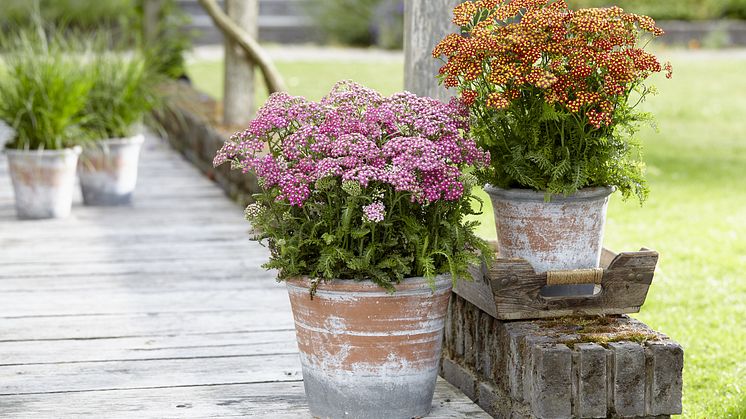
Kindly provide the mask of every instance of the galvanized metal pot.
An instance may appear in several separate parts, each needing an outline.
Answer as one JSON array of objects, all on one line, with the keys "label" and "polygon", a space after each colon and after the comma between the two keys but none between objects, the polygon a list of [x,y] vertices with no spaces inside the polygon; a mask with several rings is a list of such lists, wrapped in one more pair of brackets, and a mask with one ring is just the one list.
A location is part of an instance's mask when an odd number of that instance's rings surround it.
[{"label": "galvanized metal pot", "polygon": [[515,189],[503,189],[487,185],[485,190],[491,198],[496,222],[500,256],[510,258],[522,258],[527,260],[538,273],[554,270],[566,270],[599,267],[605,221],[609,196],[615,189],[607,187],[586,188],[570,196],[552,196],[550,202],[546,202],[544,193],[531,190]]},{"label": "galvanized metal pot", "polygon": [[74,188],[76,167],[81,150],[79,147],[60,150],[19,150],[9,149],[5,151],[7,155],[10,175],[14,189],[16,210],[18,218],[26,219],[62,218],[69,215],[71,211],[73,190]]},{"label": "galvanized metal pot", "polygon": [[306,279],[290,280],[287,284],[295,322],[305,388],[311,415],[322,418],[404,418],[423,417],[430,411],[438,372],[444,324],[452,284],[450,276],[436,277],[434,292],[425,278],[410,278],[397,285],[393,294],[387,292],[371,281],[338,280],[319,285],[312,300],[309,292],[310,282]]},{"label": "galvanized metal pot", "polygon": [[144,135],[138,135],[133,137],[102,140],[85,148],[80,159],[78,171],[85,205],[106,206],[126,205],[130,203],[136,185],[140,150],[144,141]]}]

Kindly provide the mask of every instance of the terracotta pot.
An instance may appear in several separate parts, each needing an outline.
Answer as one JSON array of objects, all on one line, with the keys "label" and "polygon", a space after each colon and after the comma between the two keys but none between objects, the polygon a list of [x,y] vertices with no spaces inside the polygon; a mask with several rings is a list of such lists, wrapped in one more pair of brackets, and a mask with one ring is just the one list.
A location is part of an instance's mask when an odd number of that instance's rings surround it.
[{"label": "terracotta pot", "polygon": [[452,284],[450,276],[436,277],[435,292],[424,278],[405,279],[392,295],[370,281],[339,280],[319,285],[312,300],[309,293],[309,280],[303,279],[288,281],[287,285],[294,316],[306,394],[312,415],[323,418],[409,418],[426,416],[430,410],[438,372],[444,324]]},{"label": "terracotta pot", "polygon": [[531,190],[515,189],[506,190],[486,185],[485,190],[491,197],[496,223],[500,256],[510,258],[522,258],[528,261],[538,273],[554,270],[566,270],[599,267],[605,221],[609,195],[613,192],[613,188],[601,187],[584,189],[570,196],[553,196],[550,202],[546,202],[544,193]]},{"label": "terracotta pot", "polygon": [[62,218],[69,215],[71,211],[73,190],[75,182],[75,171],[79,156],[81,152],[80,147],[60,150],[18,150],[10,149],[6,150],[11,178],[14,189],[16,210],[18,218],[25,219]]},{"label": "terracotta pot", "polygon": [[80,159],[78,170],[85,205],[105,206],[128,205],[131,201],[137,179],[139,156],[144,139],[143,134],[132,137],[102,140],[84,149]]}]

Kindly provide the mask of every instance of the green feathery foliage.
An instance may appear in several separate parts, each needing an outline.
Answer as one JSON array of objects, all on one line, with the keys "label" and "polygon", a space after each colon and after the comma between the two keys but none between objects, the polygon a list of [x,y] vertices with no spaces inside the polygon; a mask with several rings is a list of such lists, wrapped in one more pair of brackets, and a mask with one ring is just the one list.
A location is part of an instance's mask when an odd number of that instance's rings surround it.
[{"label": "green feathery foliage", "polygon": [[[476,172],[480,181],[504,188],[528,188],[554,194],[571,194],[584,187],[604,185],[614,185],[625,198],[635,194],[642,203],[649,192],[644,177],[644,166],[639,145],[633,136],[641,124],[653,120],[649,114],[635,111],[625,100],[619,100],[614,112],[615,126],[596,128],[574,114],[547,103],[539,93],[534,94],[526,93],[503,109],[480,107],[473,108],[472,133],[480,140],[480,145],[491,152],[492,166]],[[641,99],[651,91],[640,86]]]},{"label": "green feathery foliage", "polygon": [[[263,268],[278,270],[279,279],[307,276],[324,279],[359,279],[368,278],[387,290],[393,291],[393,285],[408,277],[426,277],[431,279],[440,274],[451,274],[454,278],[470,279],[469,265],[481,263],[493,253],[486,242],[474,234],[478,221],[465,221],[467,216],[479,213],[472,208],[471,200],[476,198],[466,193],[458,202],[437,201],[424,206],[412,201],[410,193],[397,192],[390,186],[370,186],[363,191],[355,182],[341,182],[338,178],[330,177],[318,181],[312,197],[301,208],[275,199],[277,193],[266,192],[255,196],[258,202],[247,207],[246,215],[258,231],[257,239],[266,240],[271,251],[271,259]],[[362,207],[381,200],[386,208],[386,218],[378,223],[365,220]],[[475,180],[468,181],[473,187]]]}]

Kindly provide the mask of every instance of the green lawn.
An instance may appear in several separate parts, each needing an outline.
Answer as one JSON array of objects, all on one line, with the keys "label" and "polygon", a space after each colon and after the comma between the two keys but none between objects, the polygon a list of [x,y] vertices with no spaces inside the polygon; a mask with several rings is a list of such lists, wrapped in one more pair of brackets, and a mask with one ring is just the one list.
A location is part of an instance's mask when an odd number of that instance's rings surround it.
[{"label": "green lawn", "polygon": [[[306,97],[316,101],[326,94],[337,81],[348,79],[362,83],[385,94],[390,94],[402,89],[403,83],[402,63],[388,60],[381,63],[354,61],[328,62],[315,61],[311,62],[275,62],[278,69],[284,77],[287,86],[291,94]],[[216,97],[222,97],[223,91],[223,62],[200,62],[189,65],[188,72],[196,87]],[[261,104],[266,99],[267,95],[260,77],[257,73],[257,80],[260,85],[257,89],[257,103]]]},{"label": "green lawn", "polygon": [[[676,55],[674,80],[656,80],[661,93],[645,105],[658,116],[660,132],[650,129],[642,132],[652,196],[643,208],[633,201],[625,203],[612,199],[606,233],[607,246],[616,250],[636,250],[643,245],[661,252],[660,264],[649,297],[638,318],[680,342],[686,350],[685,371],[684,416],[691,418],[746,418],[746,78],[741,76],[746,59],[723,59],[707,60]],[[320,62],[281,62],[277,64],[287,79],[291,93],[317,99],[339,79],[353,79],[388,94],[403,88],[402,63]],[[222,64],[205,62],[191,65],[190,70],[197,86],[217,96],[221,93]],[[488,237],[495,235],[487,207],[482,234]]]}]

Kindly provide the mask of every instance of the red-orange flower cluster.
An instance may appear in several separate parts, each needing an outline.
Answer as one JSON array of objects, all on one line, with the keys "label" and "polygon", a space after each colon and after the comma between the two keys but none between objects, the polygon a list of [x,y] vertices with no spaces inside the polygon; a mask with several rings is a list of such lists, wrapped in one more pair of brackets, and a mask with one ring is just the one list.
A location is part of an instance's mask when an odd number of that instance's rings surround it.
[{"label": "red-orange flower cluster", "polygon": [[661,65],[657,58],[636,45],[643,35],[660,36],[663,32],[650,17],[627,13],[618,7],[570,10],[565,0],[472,0],[455,7],[453,22],[462,27],[461,34],[449,34],[433,50],[433,57],[446,57],[440,72],[445,87],[459,87],[468,103],[501,109],[508,107],[511,101],[526,95],[540,95],[546,102],[562,106],[568,111],[585,115],[596,128],[612,125],[615,105],[628,99],[631,89],[655,73],[665,70],[667,78],[672,76],[671,64]]}]

